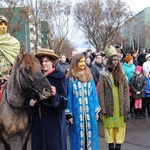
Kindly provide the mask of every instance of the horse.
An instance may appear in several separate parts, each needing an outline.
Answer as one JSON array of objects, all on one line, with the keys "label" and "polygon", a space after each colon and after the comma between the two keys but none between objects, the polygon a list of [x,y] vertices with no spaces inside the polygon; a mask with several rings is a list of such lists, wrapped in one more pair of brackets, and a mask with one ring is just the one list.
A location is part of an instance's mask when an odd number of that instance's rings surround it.
[{"label": "horse", "polygon": [[26,53],[24,52],[23,48],[20,48],[20,52],[16,58],[12,68],[11,74],[8,80],[7,86],[4,90],[0,104],[0,136],[2,141],[4,145],[5,150],[11,150],[11,147],[10,138],[18,134],[21,138],[21,146],[22,150],[27,150],[27,145],[30,134],[30,121],[26,106],[25,105],[25,99],[29,91],[38,96],[41,101],[48,99],[51,95],[51,90],[50,92],[51,85],[43,73],[39,62],[38,61],[32,54]]}]

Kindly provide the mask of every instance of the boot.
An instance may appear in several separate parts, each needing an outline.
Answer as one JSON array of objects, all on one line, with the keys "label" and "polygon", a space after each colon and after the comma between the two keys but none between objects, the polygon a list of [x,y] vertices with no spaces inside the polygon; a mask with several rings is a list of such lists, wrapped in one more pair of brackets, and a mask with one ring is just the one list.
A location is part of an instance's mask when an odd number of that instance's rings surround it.
[{"label": "boot", "polygon": [[142,109],[138,109],[139,113],[139,118],[142,119]]},{"label": "boot", "polygon": [[148,108],[147,113],[148,113],[148,117],[150,117],[150,108]]},{"label": "boot", "polygon": [[121,150],[121,144],[116,144],[115,149],[116,150]]},{"label": "boot", "polygon": [[135,109],[134,113],[135,111],[135,118],[138,119],[139,119],[139,116],[138,109]]},{"label": "boot", "polygon": [[110,143],[108,144],[109,150],[115,150],[114,147],[114,143]]}]

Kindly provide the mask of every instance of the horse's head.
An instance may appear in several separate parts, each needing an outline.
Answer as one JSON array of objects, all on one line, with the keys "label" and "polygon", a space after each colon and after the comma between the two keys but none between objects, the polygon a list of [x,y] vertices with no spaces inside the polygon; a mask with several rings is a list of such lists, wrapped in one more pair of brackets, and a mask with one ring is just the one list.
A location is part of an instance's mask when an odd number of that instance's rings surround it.
[{"label": "horse's head", "polygon": [[24,91],[30,91],[34,94],[38,96],[40,100],[44,100],[49,98],[51,96],[51,92],[50,91],[51,85],[48,80],[42,72],[41,67],[39,63],[35,57],[34,56],[34,55],[27,53],[24,52],[23,47],[22,49],[21,47],[20,52],[16,60],[16,64],[15,65],[17,71],[18,69],[18,81],[20,85],[20,88]]}]

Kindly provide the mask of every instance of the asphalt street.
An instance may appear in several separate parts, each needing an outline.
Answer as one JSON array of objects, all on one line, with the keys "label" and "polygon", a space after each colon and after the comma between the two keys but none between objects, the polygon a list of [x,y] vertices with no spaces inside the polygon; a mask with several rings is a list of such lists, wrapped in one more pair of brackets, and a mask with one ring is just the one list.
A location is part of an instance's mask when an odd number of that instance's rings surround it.
[{"label": "asphalt street", "polygon": [[[134,116],[130,116],[132,117],[127,121],[127,128],[125,141],[122,145],[122,149],[120,150],[150,150],[150,118],[148,117],[140,119],[135,119]],[[108,148],[107,144],[104,139],[104,134],[102,122],[99,121],[99,136],[100,146],[100,150],[108,150]],[[20,138],[18,136],[14,136],[16,137],[11,138],[11,142],[12,150],[21,150],[20,143]],[[28,149],[26,150],[31,150],[31,143],[30,138],[28,144]],[[4,148],[2,143],[0,140],[0,150],[4,150]],[[69,139],[68,141],[68,146],[69,144]],[[69,148],[67,149],[69,150]]]},{"label": "asphalt street", "polygon": [[[150,118],[148,117],[147,117],[140,119],[135,119],[134,115],[132,115],[130,119],[127,122],[127,127],[125,141],[122,145],[122,146],[121,150],[150,150]],[[104,135],[102,123],[100,123],[99,126],[100,143],[100,150],[108,150],[108,146],[105,141],[104,139]]]}]

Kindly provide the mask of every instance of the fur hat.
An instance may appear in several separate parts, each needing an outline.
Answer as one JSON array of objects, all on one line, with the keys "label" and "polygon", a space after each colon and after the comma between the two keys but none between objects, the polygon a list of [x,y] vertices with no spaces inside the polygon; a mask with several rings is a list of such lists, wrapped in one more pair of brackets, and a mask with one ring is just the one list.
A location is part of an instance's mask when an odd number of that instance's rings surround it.
[{"label": "fur hat", "polygon": [[109,57],[114,55],[118,55],[118,54],[115,47],[112,45],[111,44],[109,48],[107,47],[106,46],[105,53],[108,58]]},{"label": "fur hat", "polygon": [[5,21],[7,25],[8,23],[8,22],[6,18],[7,17],[5,17],[1,15],[0,16],[0,22],[4,21],[4,23]]},{"label": "fur hat", "polygon": [[149,53],[145,56],[146,60],[149,56],[150,58],[150,53]]},{"label": "fur hat", "polygon": [[39,50],[35,55],[35,57],[40,58],[38,57],[45,56],[49,56],[55,60],[59,59],[59,56],[54,53],[54,50],[50,49],[43,48]]},{"label": "fur hat", "polygon": [[130,55],[127,55],[124,59],[124,60],[127,64],[129,61],[133,59],[134,58]]},{"label": "fur hat", "polygon": [[137,71],[141,72],[142,71],[142,67],[140,66],[136,66],[135,71],[137,70]]}]

